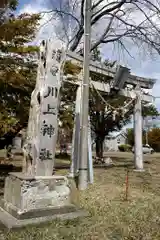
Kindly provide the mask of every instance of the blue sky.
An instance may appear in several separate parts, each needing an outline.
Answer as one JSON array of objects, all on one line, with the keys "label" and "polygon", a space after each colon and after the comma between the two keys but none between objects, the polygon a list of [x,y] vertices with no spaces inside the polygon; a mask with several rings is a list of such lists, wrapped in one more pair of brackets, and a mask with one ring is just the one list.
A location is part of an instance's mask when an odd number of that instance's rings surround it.
[{"label": "blue sky", "polygon": [[[130,50],[133,57],[133,58],[130,57],[126,55],[120,54],[120,52],[114,50],[112,46],[108,45],[107,46],[103,46],[103,54],[104,58],[109,58],[107,59],[115,60],[115,59],[122,64],[128,66],[131,70],[132,73],[137,75],[139,76],[153,78],[157,79],[157,82],[152,92],[154,96],[160,96],[160,57],[158,56],[157,56],[153,59],[150,57],[145,56],[141,54],[137,51],[135,50],[134,46],[130,46]],[[19,3],[18,12],[25,12],[32,13],[42,11],[46,8],[45,7],[46,0],[20,0]],[[157,99],[155,103],[159,110],[160,110],[160,99]],[[44,33],[47,35],[50,31],[54,31],[49,28],[49,32],[48,30]],[[57,0],[52,0],[52,2],[55,1],[59,1]],[[53,24],[52,23],[52,28],[53,28]]]},{"label": "blue sky", "polygon": [[25,7],[23,6],[29,4],[30,4],[34,1],[32,0],[20,0],[19,3],[17,11],[18,10],[19,10]]}]

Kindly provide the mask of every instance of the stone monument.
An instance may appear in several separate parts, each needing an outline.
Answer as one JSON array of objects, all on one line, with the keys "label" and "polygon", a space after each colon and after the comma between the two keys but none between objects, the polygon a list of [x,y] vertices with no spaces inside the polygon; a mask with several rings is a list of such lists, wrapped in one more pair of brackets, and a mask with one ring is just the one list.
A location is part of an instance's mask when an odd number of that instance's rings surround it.
[{"label": "stone monument", "polygon": [[64,176],[52,175],[53,170],[58,126],[58,111],[60,99],[61,75],[63,68],[63,64],[65,60],[65,55],[63,49],[59,50],[59,46],[56,47],[53,41],[42,41],[40,49],[39,63],[37,77],[36,85],[31,97],[31,104],[26,142],[23,148],[24,153],[23,168],[23,172],[10,173],[5,182],[4,197],[1,203],[0,219],[8,228],[42,222],[60,217],[61,218],[71,218],[80,216],[85,214],[74,203],[73,195],[71,185],[67,177]]}]

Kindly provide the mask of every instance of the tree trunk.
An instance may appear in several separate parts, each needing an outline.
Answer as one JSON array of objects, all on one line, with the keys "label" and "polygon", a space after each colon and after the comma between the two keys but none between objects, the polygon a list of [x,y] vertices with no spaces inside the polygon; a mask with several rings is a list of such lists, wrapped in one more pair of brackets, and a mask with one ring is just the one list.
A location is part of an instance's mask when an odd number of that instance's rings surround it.
[{"label": "tree trunk", "polygon": [[73,43],[70,48],[71,51],[75,51],[84,33],[84,30],[82,25],[81,27],[76,35],[75,39],[74,39]]},{"label": "tree trunk", "polygon": [[96,158],[101,161],[103,162],[103,152],[104,138],[97,136],[96,139]]}]

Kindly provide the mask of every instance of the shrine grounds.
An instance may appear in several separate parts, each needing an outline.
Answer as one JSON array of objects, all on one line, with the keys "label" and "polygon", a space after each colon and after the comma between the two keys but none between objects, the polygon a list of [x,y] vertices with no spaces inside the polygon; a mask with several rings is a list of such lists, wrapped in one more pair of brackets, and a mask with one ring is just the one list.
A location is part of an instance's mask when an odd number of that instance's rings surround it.
[{"label": "shrine grounds", "polygon": [[[88,217],[66,221],[56,221],[38,226],[29,226],[22,229],[12,230],[8,231],[1,224],[0,229],[0,240],[65,240],[137,240],[160,240],[160,154],[146,155],[145,158],[146,161],[145,166],[146,171],[142,173],[133,172],[133,155],[129,153],[111,153],[115,166],[111,168],[105,168],[99,165],[94,168],[95,183],[89,187],[86,191],[82,192],[78,195],[79,200],[79,204],[89,212],[89,216]],[[56,165],[58,169],[58,174],[63,174],[67,172],[69,167],[69,161],[65,160],[57,160]],[[127,167],[129,171],[129,179],[128,200],[125,199],[125,184],[127,171]]]}]

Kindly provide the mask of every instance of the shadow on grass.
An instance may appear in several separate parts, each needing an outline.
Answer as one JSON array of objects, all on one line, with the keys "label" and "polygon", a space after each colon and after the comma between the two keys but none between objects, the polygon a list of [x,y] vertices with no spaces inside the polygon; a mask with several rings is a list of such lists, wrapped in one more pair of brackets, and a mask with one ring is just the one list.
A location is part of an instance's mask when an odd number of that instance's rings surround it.
[{"label": "shadow on grass", "polygon": [[56,154],[55,157],[57,159],[70,160],[71,158],[71,156],[69,154],[65,153],[58,153],[60,154]]},{"label": "shadow on grass", "polygon": [[123,167],[133,167],[135,165],[132,163],[126,163],[122,164],[117,164],[114,166],[120,168]]},{"label": "shadow on grass", "polygon": [[110,158],[115,162],[119,163],[120,162],[126,163],[127,162],[133,162],[134,159],[120,158],[114,157]]},{"label": "shadow on grass", "polygon": [[[95,164],[94,163],[93,168],[98,169],[103,169],[101,168],[105,169],[108,169],[117,167],[119,168],[124,167],[128,168],[126,167],[130,167],[134,166],[134,164],[129,162],[127,163],[122,164],[118,164],[107,166],[106,166],[102,164]],[[66,169],[66,170],[70,169],[70,164],[63,164],[61,165],[57,164],[56,166],[55,164],[55,169],[57,170],[61,170]]]}]

